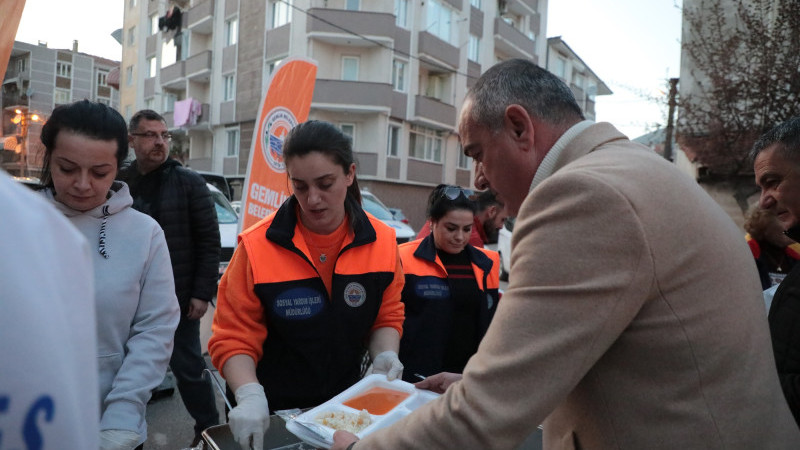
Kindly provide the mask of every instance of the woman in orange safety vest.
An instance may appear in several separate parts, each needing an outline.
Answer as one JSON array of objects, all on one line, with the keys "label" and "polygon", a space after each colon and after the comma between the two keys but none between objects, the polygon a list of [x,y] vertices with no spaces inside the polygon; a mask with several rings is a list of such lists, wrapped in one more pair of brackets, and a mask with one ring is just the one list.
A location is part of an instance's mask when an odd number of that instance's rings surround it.
[{"label": "woman in orange safety vest", "polygon": [[385,373],[390,380],[400,376],[403,368],[397,354],[405,311],[400,300],[404,280],[393,229],[362,211],[350,139],[331,123],[310,120],[295,127],[287,136],[282,148],[285,166],[294,194],[276,211],[239,235],[237,248],[220,282],[209,348],[213,363],[224,377],[237,405],[229,412],[229,424],[237,441],[246,447],[252,438],[254,448],[262,448],[263,435],[269,424],[269,411],[311,407],[325,402],[360,379],[362,357],[367,348],[372,359],[372,373]]},{"label": "woman in orange safety vest", "polygon": [[491,250],[474,247],[469,242],[476,206],[464,190],[456,186],[440,185],[429,195],[428,214],[431,221],[431,234],[424,238],[403,244],[399,247],[406,280],[402,295],[406,317],[400,348],[400,358],[404,365],[404,380],[414,382],[417,374],[427,376],[444,371],[461,373],[470,357],[475,353],[497,307],[499,282],[499,254]]}]

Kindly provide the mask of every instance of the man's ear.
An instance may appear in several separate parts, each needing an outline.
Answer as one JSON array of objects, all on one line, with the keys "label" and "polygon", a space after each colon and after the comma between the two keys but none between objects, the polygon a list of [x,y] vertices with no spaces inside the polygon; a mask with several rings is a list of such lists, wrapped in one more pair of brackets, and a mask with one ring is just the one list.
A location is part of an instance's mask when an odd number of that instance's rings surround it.
[{"label": "man's ear", "polygon": [[534,128],[530,117],[525,109],[521,106],[513,103],[506,108],[504,116],[504,123],[506,128],[510,133],[513,139],[519,143],[525,149],[532,149],[534,141]]}]

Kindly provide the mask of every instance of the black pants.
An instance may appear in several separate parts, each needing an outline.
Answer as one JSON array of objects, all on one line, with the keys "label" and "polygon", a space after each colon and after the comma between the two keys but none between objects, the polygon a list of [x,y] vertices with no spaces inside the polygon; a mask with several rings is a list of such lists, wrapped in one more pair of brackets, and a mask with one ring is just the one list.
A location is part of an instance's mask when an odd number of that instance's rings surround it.
[{"label": "black pants", "polygon": [[203,371],[206,367],[205,361],[201,353],[200,346],[199,331],[200,321],[181,316],[180,322],[175,332],[174,347],[170,363],[172,371],[176,378],[178,389],[185,407],[195,421],[195,433],[199,433],[209,427],[219,424],[219,416],[216,406],[216,399],[210,379],[204,376]]}]

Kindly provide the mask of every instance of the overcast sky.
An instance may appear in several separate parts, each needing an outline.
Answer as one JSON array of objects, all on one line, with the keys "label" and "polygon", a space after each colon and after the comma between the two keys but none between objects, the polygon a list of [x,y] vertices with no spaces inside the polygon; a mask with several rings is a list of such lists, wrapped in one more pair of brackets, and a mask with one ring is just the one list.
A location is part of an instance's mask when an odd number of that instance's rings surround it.
[{"label": "overcast sky", "polygon": [[[610,121],[631,138],[643,134],[655,124],[664,124],[665,108],[644,99],[636,92],[666,96],[666,79],[679,76],[681,16],[679,8],[682,0],[549,0],[548,9],[547,37],[560,36],[605,83],[615,94],[607,96],[597,96],[597,121]],[[73,40],[79,40],[79,51],[116,60],[120,59],[121,47],[110,34],[122,25],[124,0],[27,0],[15,40],[35,44],[40,40],[46,41],[51,48],[72,48]]]}]

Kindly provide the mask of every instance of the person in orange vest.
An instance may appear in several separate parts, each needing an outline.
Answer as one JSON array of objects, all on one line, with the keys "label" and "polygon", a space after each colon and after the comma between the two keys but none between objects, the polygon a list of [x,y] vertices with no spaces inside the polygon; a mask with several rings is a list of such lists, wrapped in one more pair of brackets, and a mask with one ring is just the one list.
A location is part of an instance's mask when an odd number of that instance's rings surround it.
[{"label": "person in orange vest", "polygon": [[[503,223],[508,216],[503,203],[496,195],[494,191],[488,189],[472,194],[470,189],[465,191],[469,197],[475,200],[476,204],[476,211],[474,217],[474,222],[469,240],[470,244],[476,247],[484,247],[485,244],[492,244],[497,242],[499,229],[503,226]],[[421,239],[427,236],[431,233],[431,221],[429,217],[416,236],[416,239]]]},{"label": "person in orange vest", "polygon": [[220,282],[209,350],[214,366],[219,369],[235,398],[236,405],[229,413],[230,430],[243,448],[262,448],[263,436],[269,425],[269,412],[291,408],[306,408],[323,403],[357,382],[362,376],[362,358],[367,349],[372,360],[368,373],[383,373],[390,380],[400,377],[403,369],[397,354],[404,320],[404,308],[401,298],[404,281],[394,230],[361,209],[351,141],[334,124],[318,121],[308,121],[297,126],[288,134],[283,145],[284,162],[293,193],[280,208],[239,235],[237,248]]},{"label": "person in orange vest", "polygon": [[499,253],[474,246],[468,242],[474,225],[476,203],[468,197],[469,192],[459,187],[441,184],[429,195],[428,208],[432,232],[427,237],[399,245],[406,280],[402,298],[407,312],[399,356],[404,365],[404,380],[420,381],[414,377],[433,375],[443,371],[461,373],[470,357],[475,353],[497,307],[499,282]]}]

